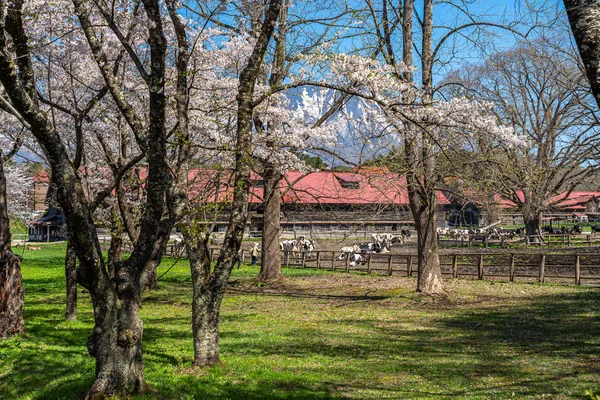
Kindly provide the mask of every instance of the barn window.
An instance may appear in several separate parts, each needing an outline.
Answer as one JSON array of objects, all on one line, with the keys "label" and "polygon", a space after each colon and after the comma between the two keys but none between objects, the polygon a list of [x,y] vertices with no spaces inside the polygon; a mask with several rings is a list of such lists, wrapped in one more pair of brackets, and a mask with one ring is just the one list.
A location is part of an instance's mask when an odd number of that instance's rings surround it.
[{"label": "barn window", "polygon": [[336,176],[336,177],[342,188],[347,189],[358,189],[360,188],[359,181],[349,180],[344,179],[338,176]]}]

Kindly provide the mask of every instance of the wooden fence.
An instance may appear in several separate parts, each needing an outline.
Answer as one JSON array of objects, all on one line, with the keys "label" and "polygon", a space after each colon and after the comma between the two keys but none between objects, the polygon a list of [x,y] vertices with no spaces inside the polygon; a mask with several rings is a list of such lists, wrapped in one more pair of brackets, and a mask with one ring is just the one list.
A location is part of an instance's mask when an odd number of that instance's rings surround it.
[{"label": "wooden fence", "polygon": [[[600,253],[579,253],[535,254],[523,252],[473,252],[440,253],[440,263],[443,275],[451,278],[490,279],[505,279],[510,282],[519,281],[526,281],[572,283],[578,285],[584,283],[600,285]],[[349,272],[358,272],[370,274],[396,275],[400,274],[409,277],[416,276],[417,254],[398,254],[387,253],[383,254],[362,254],[363,262],[352,265],[347,255],[340,257],[340,251],[328,251],[322,250],[310,252],[291,252],[287,255],[282,251],[281,259],[284,266],[295,268],[307,268]],[[185,251],[181,245],[167,245],[166,255],[170,257],[185,257]],[[211,260],[216,260],[219,254],[220,248],[211,248]],[[241,262],[248,262],[249,254],[248,250],[241,250]],[[126,242],[123,251],[131,251],[131,244]]]},{"label": "wooden fence", "polygon": [[438,243],[443,246],[464,247],[470,247],[482,245],[486,248],[490,246],[498,246],[502,248],[507,248],[514,244],[524,245],[527,247],[587,247],[595,245],[600,245],[600,236],[595,234],[580,234],[576,235],[560,234],[546,234],[537,236],[539,242],[531,245],[527,237],[513,237],[515,238],[502,237],[499,239],[477,239],[477,235],[469,235],[469,237],[452,238],[446,237],[438,237]]},{"label": "wooden fence", "polygon": [[[549,254],[513,253],[484,253],[470,252],[467,253],[440,254],[440,263],[443,275],[455,278],[464,277],[480,280],[494,278],[503,278],[511,282],[517,280],[546,282],[550,280],[563,283],[570,282],[579,285],[584,281],[600,285],[600,254],[574,253]],[[297,253],[289,256],[287,264],[288,267],[327,269],[334,271],[377,273],[389,275],[400,274],[410,277],[416,274],[416,268],[417,258],[416,254],[375,254],[363,255],[365,262],[352,266],[348,258],[339,259],[339,252],[323,251]],[[285,264],[285,255],[281,256]]]}]

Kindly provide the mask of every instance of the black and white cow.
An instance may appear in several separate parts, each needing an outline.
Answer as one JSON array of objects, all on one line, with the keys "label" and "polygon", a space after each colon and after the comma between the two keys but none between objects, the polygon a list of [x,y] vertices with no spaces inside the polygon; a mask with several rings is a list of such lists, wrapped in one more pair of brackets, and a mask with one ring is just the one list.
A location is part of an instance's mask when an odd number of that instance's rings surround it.
[{"label": "black and white cow", "polygon": [[347,257],[349,261],[349,266],[355,266],[359,263],[360,263],[364,264],[366,261],[366,257],[360,254],[356,253],[344,253],[344,252],[339,255],[338,259],[341,260],[345,260]]}]

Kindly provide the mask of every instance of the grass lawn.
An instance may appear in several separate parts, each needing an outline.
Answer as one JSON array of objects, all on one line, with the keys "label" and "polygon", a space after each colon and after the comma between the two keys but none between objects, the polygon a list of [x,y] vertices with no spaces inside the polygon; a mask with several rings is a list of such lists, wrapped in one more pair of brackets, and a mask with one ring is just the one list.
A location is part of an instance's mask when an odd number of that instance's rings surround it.
[{"label": "grass lawn", "polygon": [[[447,279],[448,297],[434,299],[414,294],[414,279],[291,269],[283,271],[288,278],[283,284],[260,286],[252,282],[259,270],[248,265],[234,271],[231,288],[224,301],[221,316],[221,357],[225,365],[198,371],[190,368],[192,349],[190,321],[191,284],[187,264],[182,260],[160,280],[160,289],[146,294],[143,308],[146,379],[152,392],[133,399],[557,399],[584,399],[586,389],[600,390],[600,293],[597,288]],[[86,352],[86,340],[93,324],[89,296],[81,289],[78,322],[64,322],[64,245],[44,247],[43,251],[26,251],[23,270],[26,293],[26,335],[0,342],[0,399],[73,399],[93,383],[94,361]],[[165,259],[158,274],[170,267],[174,260]]]}]

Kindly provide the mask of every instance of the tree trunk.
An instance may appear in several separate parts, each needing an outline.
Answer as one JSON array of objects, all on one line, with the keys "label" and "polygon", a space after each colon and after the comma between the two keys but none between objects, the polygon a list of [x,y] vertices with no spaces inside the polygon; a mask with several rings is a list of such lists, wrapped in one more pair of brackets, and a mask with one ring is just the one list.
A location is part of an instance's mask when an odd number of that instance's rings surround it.
[{"label": "tree trunk", "polygon": [[541,222],[542,216],[541,212],[533,211],[525,209],[523,212],[523,218],[525,226],[526,233],[529,243],[541,243],[542,241],[540,236],[541,234]]},{"label": "tree trunk", "polygon": [[100,293],[103,298],[94,302],[95,326],[92,334],[88,339],[88,353],[96,358],[96,379],[93,385],[86,395],[86,399],[104,398],[123,394],[138,393],[144,390],[144,370],[142,356],[142,347],[143,325],[139,313],[141,302],[141,291],[139,285],[139,278],[120,261],[116,266],[115,275],[116,290],[111,287]]},{"label": "tree trunk", "polygon": [[[211,265],[207,246],[200,242],[200,248],[196,246],[186,246],[189,256],[193,285],[192,316],[192,325],[194,348],[194,357],[193,364],[202,367],[207,367],[220,364],[219,347],[219,325],[220,305],[225,291],[225,287],[220,288],[214,287],[215,276],[210,277]],[[187,237],[186,244],[192,243]]]},{"label": "tree trunk", "polygon": [[600,5],[598,0],[564,0],[565,9],[566,9],[571,27],[573,33],[580,53],[593,94],[599,107],[600,107],[600,70],[598,67],[600,64],[600,27],[597,22],[600,21]]},{"label": "tree trunk", "polygon": [[[263,220],[262,252],[261,269],[257,280],[262,282],[284,280],[281,267],[281,254],[279,246],[280,234],[280,220],[281,216],[280,207],[281,194],[280,187],[280,182],[283,176],[280,172],[280,165],[276,162],[267,159],[264,163],[264,195],[263,203],[264,207]],[[283,1],[278,21],[278,34],[274,36],[275,46],[275,51],[273,59],[271,76],[268,84],[273,87],[282,86],[286,74],[285,63],[287,20],[287,11],[286,0]],[[281,150],[277,140],[270,138],[267,142],[267,148],[276,153]],[[272,127],[267,127],[267,135],[271,134]]]},{"label": "tree trunk", "polygon": [[111,234],[111,238],[110,245],[108,252],[108,274],[110,279],[114,281],[115,275],[116,264],[122,260],[122,252],[123,240],[120,235],[115,235]]},{"label": "tree trunk", "polygon": [[76,255],[69,240],[67,241],[67,245],[65,261],[66,289],[66,307],[65,320],[74,321],[76,320],[77,310],[77,260]]},{"label": "tree trunk", "polygon": [[[417,291],[427,294],[438,294],[444,291],[443,286],[442,275],[439,261],[437,235],[437,220],[435,212],[435,193],[428,195],[430,201],[433,200],[433,204],[430,204],[428,208],[422,206],[415,209],[412,205],[415,201],[411,201],[411,207],[415,222],[415,227],[417,231],[418,253],[418,270]],[[421,193],[409,193],[409,198],[417,197],[421,198]]]},{"label": "tree trunk", "polygon": [[194,355],[193,364],[200,367],[206,367],[221,364],[219,349],[219,327],[220,305],[223,296],[214,297],[211,290],[204,289],[195,295],[192,306],[193,317]]},{"label": "tree trunk", "polygon": [[24,291],[20,268],[22,258],[14,254],[11,250],[11,237],[7,205],[6,182],[6,178],[4,172],[4,157],[0,150],[0,340],[10,336],[22,333],[24,329],[23,311],[24,299]]},{"label": "tree trunk", "polygon": [[4,339],[8,337],[22,333],[24,330],[23,310],[24,300],[24,289],[22,283],[21,271],[20,270],[21,258],[9,249],[0,253],[0,339]]},{"label": "tree trunk", "polygon": [[269,164],[265,171],[264,177],[265,185],[265,198],[264,202],[265,206],[263,219],[264,223],[263,228],[261,269],[257,281],[275,281],[284,279],[281,267],[281,253],[279,245],[280,231],[280,204],[281,194],[279,186],[281,178],[281,174]]},{"label": "tree trunk", "polygon": [[149,271],[147,275],[147,279],[145,280],[144,291],[150,291],[158,288],[157,271],[156,267],[159,265],[156,262],[156,266]]},{"label": "tree trunk", "polygon": [[219,311],[235,259],[240,248],[248,214],[248,202],[250,183],[250,156],[247,151],[251,144],[253,113],[252,98],[256,81],[281,8],[282,0],[271,0],[257,41],[247,65],[240,74],[237,99],[238,105],[238,122],[236,135],[235,156],[234,191],[228,229],[219,256],[211,274],[211,261],[208,254],[207,238],[202,242],[192,242],[193,237],[185,229],[183,233],[192,272],[193,287],[192,316],[194,339],[194,364],[202,366],[213,365],[220,362],[218,336]]}]

